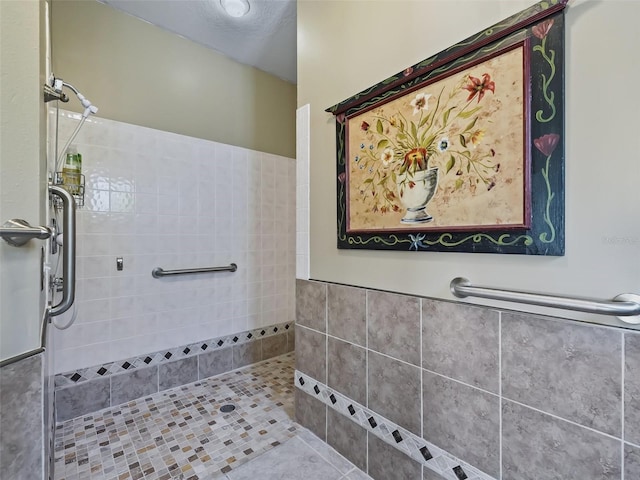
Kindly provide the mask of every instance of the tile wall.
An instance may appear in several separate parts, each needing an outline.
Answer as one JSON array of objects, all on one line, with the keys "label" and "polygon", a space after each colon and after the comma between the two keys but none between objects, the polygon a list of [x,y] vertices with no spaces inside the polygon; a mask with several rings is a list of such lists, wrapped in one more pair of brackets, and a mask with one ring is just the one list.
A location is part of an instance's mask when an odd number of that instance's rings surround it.
[{"label": "tile wall", "polygon": [[46,395],[43,391],[43,370],[44,354],[39,354],[0,368],[0,470],[3,479],[40,479],[45,478],[47,467],[44,460],[45,443],[47,434],[44,418]]},{"label": "tile wall", "polygon": [[[75,142],[82,156],[86,185],[85,206],[78,211],[77,302],[77,321],[69,330],[55,330],[56,372],[65,372],[255,328],[293,320],[295,305],[295,160],[232,146],[94,117],[85,122]],[[239,266],[236,272],[153,279],[150,270],[159,266],[165,269],[227,265],[233,262]],[[79,120],[79,114],[61,111],[59,119],[59,143],[64,144]],[[124,271],[116,271],[116,257],[124,258]],[[52,124],[55,133],[55,114],[52,110]]]},{"label": "tile wall", "polygon": [[[484,478],[519,480],[573,479],[628,480],[640,477],[640,333],[560,319],[319,282],[297,280],[296,370],[306,383],[297,382],[297,419],[376,479],[394,478],[390,472],[404,471],[406,480]],[[421,443],[441,449],[447,462],[436,463],[420,453]],[[405,446],[411,438],[416,448]],[[366,415],[374,417],[374,427]],[[378,432],[382,424],[387,434]]]}]

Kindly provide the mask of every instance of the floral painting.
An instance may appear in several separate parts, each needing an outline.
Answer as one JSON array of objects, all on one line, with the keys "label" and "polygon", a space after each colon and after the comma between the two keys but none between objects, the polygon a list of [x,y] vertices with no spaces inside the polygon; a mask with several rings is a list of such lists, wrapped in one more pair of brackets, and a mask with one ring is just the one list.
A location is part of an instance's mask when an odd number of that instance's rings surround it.
[{"label": "floral painting", "polygon": [[563,256],[565,247],[564,189],[565,175],[564,88],[565,10],[568,0],[543,0],[325,109],[335,117],[336,145],[337,248],[346,249],[394,250],[412,252],[456,252]]},{"label": "floral painting", "polygon": [[526,158],[524,145],[525,99],[523,60],[523,47],[510,50],[435,82],[426,85],[348,119],[348,231],[448,230],[452,229],[521,227],[526,225]]}]

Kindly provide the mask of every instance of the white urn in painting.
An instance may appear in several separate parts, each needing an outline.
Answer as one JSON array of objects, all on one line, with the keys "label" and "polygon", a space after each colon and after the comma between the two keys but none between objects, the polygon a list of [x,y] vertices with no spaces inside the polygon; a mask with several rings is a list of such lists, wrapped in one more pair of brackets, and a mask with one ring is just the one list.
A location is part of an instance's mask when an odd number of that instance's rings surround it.
[{"label": "white urn in painting", "polygon": [[400,201],[407,210],[400,223],[406,223],[410,224],[430,222],[433,218],[426,210],[426,206],[433,197],[436,191],[438,183],[438,167],[423,170],[410,174],[398,175],[398,185],[400,196]]},{"label": "white urn in painting", "polygon": [[414,148],[407,153],[404,158],[402,173],[397,176],[397,184],[399,197],[402,204],[406,209],[406,213],[401,220],[401,223],[406,223],[410,224],[430,222],[433,218],[426,210],[427,203],[433,198],[436,191],[438,183],[438,167],[427,168],[429,156],[426,149],[422,148]]}]

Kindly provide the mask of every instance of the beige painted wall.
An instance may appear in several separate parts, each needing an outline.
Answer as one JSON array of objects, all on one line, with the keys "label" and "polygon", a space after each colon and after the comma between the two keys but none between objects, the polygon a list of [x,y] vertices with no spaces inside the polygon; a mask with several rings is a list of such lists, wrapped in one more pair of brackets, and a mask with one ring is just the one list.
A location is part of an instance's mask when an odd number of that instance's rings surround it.
[{"label": "beige painted wall", "polygon": [[[566,17],[566,256],[553,258],[454,253],[353,251],[336,249],[335,152],[335,128],[333,118],[324,109],[535,3],[521,0],[425,0],[421,1],[385,0],[366,2],[348,0],[321,2],[303,0],[298,2],[298,105],[311,104],[311,278],[448,299],[452,299],[448,284],[455,276],[465,276],[477,284],[536,291],[609,298],[624,292],[640,293],[640,166],[637,133],[640,99],[629,82],[640,75],[640,67],[635,60],[640,37],[636,19],[640,17],[640,1],[572,1]],[[620,324],[616,319],[523,306],[517,308],[592,321]],[[495,305],[499,303],[470,298],[470,302]]]},{"label": "beige painted wall", "polygon": [[[100,109],[99,116],[111,119],[290,157],[295,157],[295,116],[296,86],[256,69],[240,64],[204,47],[93,0],[53,0],[53,73],[75,86]],[[71,101],[64,107],[79,111],[77,102]]]},{"label": "beige painted wall", "polygon": [[[46,128],[42,95],[42,86],[45,80],[45,39],[44,28],[45,22],[44,3],[36,0],[21,1],[0,1],[0,223],[12,218],[25,219],[33,225],[42,225],[46,221],[43,205],[46,182],[45,151]],[[44,298],[40,290],[40,265],[42,241],[34,240],[17,249],[0,240],[0,360],[39,347],[40,321]]]}]

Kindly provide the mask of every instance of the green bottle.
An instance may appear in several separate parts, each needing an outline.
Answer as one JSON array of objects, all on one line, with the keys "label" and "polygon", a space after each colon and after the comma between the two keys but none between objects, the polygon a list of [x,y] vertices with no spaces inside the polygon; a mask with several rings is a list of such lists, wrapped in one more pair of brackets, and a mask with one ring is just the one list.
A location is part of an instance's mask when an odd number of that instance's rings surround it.
[{"label": "green bottle", "polygon": [[76,195],[80,194],[82,162],[81,154],[78,153],[76,147],[72,145],[67,150],[63,167],[62,174],[63,183],[71,194]]}]

